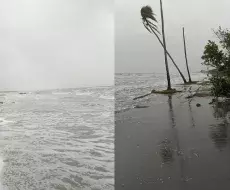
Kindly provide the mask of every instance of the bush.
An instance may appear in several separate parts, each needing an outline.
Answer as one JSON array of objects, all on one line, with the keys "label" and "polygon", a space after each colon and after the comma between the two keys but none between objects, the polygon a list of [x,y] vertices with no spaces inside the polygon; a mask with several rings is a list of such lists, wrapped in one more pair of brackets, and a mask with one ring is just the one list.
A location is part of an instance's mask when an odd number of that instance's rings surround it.
[{"label": "bush", "polygon": [[222,77],[216,76],[215,75],[210,78],[210,82],[212,85],[211,90],[211,94],[215,97],[225,96],[226,97],[230,97],[230,83],[229,79],[225,77]]},{"label": "bush", "polygon": [[212,41],[209,40],[207,46],[206,44],[205,49],[202,58],[204,62],[202,64],[207,66],[207,67],[212,69],[212,72],[207,73],[209,77],[210,75],[210,82],[212,86],[211,91],[212,95],[216,97],[224,96],[226,97],[230,97],[230,33],[228,29],[223,30],[220,26],[217,31],[213,31],[217,37],[218,41],[218,46],[216,42]]}]

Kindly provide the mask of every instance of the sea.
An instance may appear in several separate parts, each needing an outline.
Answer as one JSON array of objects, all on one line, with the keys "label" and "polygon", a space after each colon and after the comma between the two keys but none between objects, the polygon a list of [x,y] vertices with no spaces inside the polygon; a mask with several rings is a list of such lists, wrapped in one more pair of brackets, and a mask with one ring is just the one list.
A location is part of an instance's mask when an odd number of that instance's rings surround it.
[{"label": "sea", "polygon": [[[147,97],[134,101],[133,98],[149,93],[153,89],[165,89],[167,84],[165,73],[117,73],[115,76],[115,86],[91,87],[84,88],[64,89],[49,90],[28,92],[0,92],[0,190],[79,190],[114,190],[114,113],[124,112],[134,108],[138,104],[149,104],[160,103],[158,99],[159,96]],[[182,83],[180,76],[171,74],[172,85],[175,86]],[[199,72],[194,72],[191,77],[194,81],[203,79],[205,75]]]},{"label": "sea", "polygon": [[[137,97],[142,96],[149,93],[153,90],[163,90],[167,88],[167,82],[165,73],[117,73],[115,76],[115,113],[124,112],[134,108],[138,105],[144,105],[157,104],[161,103],[162,99],[158,96],[147,96],[144,98],[138,99],[134,101],[133,99]],[[178,89],[181,89],[183,82],[182,78],[177,74],[170,74],[172,86]],[[205,79],[208,76],[200,71],[191,73],[191,77],[193,81],[200,81]]]},{"label": "sea", "polygon": [[114,190],[114,86],[105,86],[103,87],[98,87],[67,89],[62,89],[28,92],[0,92],[0,98],[0,187],[1,190],[79,190]]}]

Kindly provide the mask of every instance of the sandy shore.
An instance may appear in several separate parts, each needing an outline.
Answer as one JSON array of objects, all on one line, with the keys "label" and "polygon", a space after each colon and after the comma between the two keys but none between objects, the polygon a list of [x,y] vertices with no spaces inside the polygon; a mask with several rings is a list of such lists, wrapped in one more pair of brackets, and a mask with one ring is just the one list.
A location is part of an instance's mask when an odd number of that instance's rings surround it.
[{"label": "sandy shore", "polygon": [[[190,190],[218,190],[216,189],[227,190],[230,188],[230,136],[228,113],[228,108],[218,107],[209,105],[210,98],[200,98],[196,97],[190,104],[183,99],[178,99],[175,94],[172,98],[163,95],[159,95],[163,102],[143,109],[134,109],[124,113],[116,114],[115,139],[115,184],[116,190]],[[201,108],[195,105],[200,102]]]}]

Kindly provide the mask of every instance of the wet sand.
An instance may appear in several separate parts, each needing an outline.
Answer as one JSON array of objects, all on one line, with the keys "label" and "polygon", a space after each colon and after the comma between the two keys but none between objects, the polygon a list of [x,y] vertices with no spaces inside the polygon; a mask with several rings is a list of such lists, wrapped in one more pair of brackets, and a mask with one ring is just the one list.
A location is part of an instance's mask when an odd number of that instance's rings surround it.
[{"label": "wet sand", "polygon": [[[115,139],[115,189],[118,190],[216,190],[218,189],[225,190],[230,190],[230,135],[228,113],[229,108],[225,107],[209,105],[210,98],[195,98],[190,104],[183,99],[178,99],[176,95],[172,97],[164,96],[160,95],[164,103],[153,105],[148,108],[136,109],[127,112],[116,114]],[[202,107],[197,107],[195,103],[200,103]]]}]

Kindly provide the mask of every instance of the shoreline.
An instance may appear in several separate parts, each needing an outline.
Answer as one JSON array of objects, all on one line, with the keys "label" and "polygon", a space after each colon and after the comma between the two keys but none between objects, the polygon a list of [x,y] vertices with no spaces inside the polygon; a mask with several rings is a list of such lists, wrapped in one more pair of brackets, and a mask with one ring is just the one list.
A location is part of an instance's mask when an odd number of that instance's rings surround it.
[{"label": "shoreline", "polygon": [[[154,95],[156,97],[164,96],[163,97],[171,96],[175,96],[178,98],[184,98],[184,101],[188,101],[188,99],[192,100],[195,97],[199,97],[210,98],[210,102],[212,99],[211,92],[209,83],[202,81],[204,82],[199,82],[195,84],[186,85],[184,84],[177,84],[172,87],[175,88],[176,88],[176,93],[169,94],[163,93],[155,93],[154,90],[153,91],[146,94],[138,96],[133,98],[133,107],[128,107],[124,109],[115,110],[115,115],[129,111],[133,110],[134,109],[152,107],[150,106],[154,104],[158,104],[159,100],[158,98],[156,99],[154,99]],[[146,101],[144,104],[140,101],[145,99],[148,98],[148,104],[146,104]]]},{"label": "shoreline", "polygon": [[[0,178],[2,179],[3,171],[4,166],[4,162],[2,156],[0,156]],[[2,184],[2,180],[1,180],[0,181],[0,190],[3,190],[4,188]]]},{"label": "shoreline", "polygon": [[[220,189],[227,190],[230,184],[230,168],[229,164],[230,156],[230,148],[229,141],[230,131],[228,122],[226,119],[229,109],[222,106],[218,107],[209,104],[212,97],[194,97],[190,103],[183,98],[177,98],[176,94],[170,98],[167,96],[160,95],[163,102],[143,109],[133,109],[122,113],[116,114],[115,129],[116,138],[115,143],[115,164],[116,168],[115,173],[115,187],[119,190],[131,190],[169,189],[175,190],[182,189],[190,190],[197,189],[210,189],[208,190]],[[196,106],[197,102],[201,104],[201,108]]]}]

